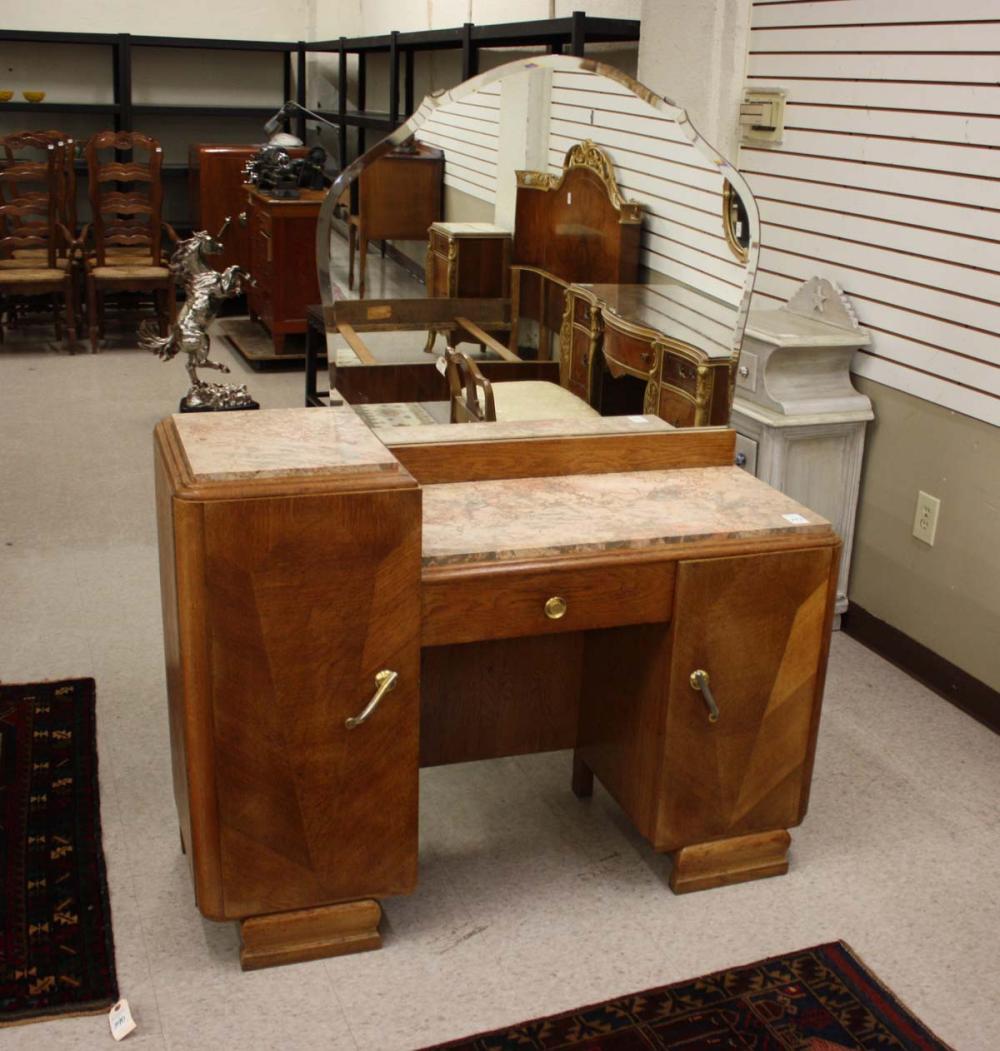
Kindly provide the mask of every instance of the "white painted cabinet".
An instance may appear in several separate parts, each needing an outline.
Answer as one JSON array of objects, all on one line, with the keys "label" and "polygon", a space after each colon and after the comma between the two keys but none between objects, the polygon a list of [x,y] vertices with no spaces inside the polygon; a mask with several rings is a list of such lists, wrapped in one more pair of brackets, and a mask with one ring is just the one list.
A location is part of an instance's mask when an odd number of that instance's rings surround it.
[{"label": "white painted cabinet", "polygon": [[731,424],[737,431],[737,464],[827,518],[844,540],[836,606],[836,626],[847,607],[847,589],[866,426],[873,416],[870,400],[852,386],[849,368],[853,351],[870,343],[869,333],[859,325],[847,297],[831,282],[813,277],[785,305],[775,310],[752,311],[746,329],[738,370]]}]

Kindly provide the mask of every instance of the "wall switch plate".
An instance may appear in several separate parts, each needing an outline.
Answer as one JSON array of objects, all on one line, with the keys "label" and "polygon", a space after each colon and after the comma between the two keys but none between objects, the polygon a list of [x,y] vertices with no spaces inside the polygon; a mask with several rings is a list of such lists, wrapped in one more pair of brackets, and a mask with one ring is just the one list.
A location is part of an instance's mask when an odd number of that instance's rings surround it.
[{"label": "wall switch plate", "polygon": [[934,545],[940,507],[940,499],[919,490],[912,532],[913,536],[930,546]]},{"label": "wall switch plate", "polygon": [[760,145],[779,145],[783,139],[786,90],[781,88],[767,88],[755,90],[745,90],[740,108],[739,123],[742,142]]}]

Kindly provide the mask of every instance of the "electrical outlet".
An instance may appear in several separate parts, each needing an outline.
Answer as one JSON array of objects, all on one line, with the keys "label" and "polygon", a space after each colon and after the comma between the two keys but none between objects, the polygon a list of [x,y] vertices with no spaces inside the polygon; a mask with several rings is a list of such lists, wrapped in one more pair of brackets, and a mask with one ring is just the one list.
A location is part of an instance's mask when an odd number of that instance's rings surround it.
[{"label": "electrical outlet", "polygon": [[940,499],[919,490],[912,532],[913,536],[930,546],[934,545],[940,507]]}]

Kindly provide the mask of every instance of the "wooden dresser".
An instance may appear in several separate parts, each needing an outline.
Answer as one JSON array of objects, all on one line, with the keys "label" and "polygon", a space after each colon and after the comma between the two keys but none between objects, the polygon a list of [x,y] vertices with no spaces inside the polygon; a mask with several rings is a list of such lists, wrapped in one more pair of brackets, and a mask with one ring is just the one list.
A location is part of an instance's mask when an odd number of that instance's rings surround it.
[{"label": "wooden dresser", "polygon": [[367,243],[371,240],[427,240],[429,226],[443,217],[443,191],[444,155],[442,151],[419,143],[415,150],[396,149],[383,155],[363,171],[351,188],[352,197],[349,219],[349,288],[354,289],[355,251],[360,248],[358,289],[360,298],[364,298],[366,290]]},{"label": "wooden dresser", "polygon": [[[193,218],[193,230],[205,229],[213,235],[218,233],[227,218],[233,219],[223,238],[225,249],[220,255],[212,257],[211,265],[219,271],[230,265],[237,265],[246,270],[250,269],[249,233],[247,227],[237,220],[247,207],[244,171],[244,165],[260,151],[260,144],[225,145],[198,143],[189,147],[189,189]],[[294,157],[306,155],[306,149],[292,149],[287,152]]]},{"label": "wooden dresser", "polygon": [[316,265],[316,223],[326,191],[301,189],[299,200],[274,199],[252,187],[246,187],[249,245],[249,271],[254,280],[248,291],[248,301],[251,317],[260,320],[271,334],[275,355],[280,356],[285,351],[285,337],[289,334],[305,334],[307,329],[306,310],[320,299]]},{"label": "wooden dresser", "polygon": [[676,431],[653,420],[592,420],[565,436],[549,421],[483,441],[484,423],[409,429],[401,444],[385,444],[348,407],[173,416],[156,431],[157,498],[166,660],[175,799],[199,909],[210,919],[240,921],[243,967],[260,967],[379,947],[380,898],[413,891],[417,880],[419,767],[558,749],[574,749],[572,790],[585,798],[596,775],[654,849],[672,854],[671,887],[678,894],[786,872],[789,832],[805,816],[813,770],[840,541],[823,519],[734,466],[732,430]]}]

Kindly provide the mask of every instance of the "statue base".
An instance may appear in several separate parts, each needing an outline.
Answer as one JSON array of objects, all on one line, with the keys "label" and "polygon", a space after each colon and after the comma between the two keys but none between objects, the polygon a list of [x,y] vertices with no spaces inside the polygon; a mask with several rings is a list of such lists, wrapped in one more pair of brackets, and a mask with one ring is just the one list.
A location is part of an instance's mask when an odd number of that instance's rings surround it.
[{"label": "statue base", "polygon": [[182,398],[179,404],[179,413],[186,413],[219,412],[226,412],[250,410],[257,410],[261,408],[260,404],[251,400],[248,404],[232,405],[198,405],[192,406],[188,404],[186,398]]},{"label": "statue base", "polygon": [[225,384],[207,383],[200,381],[189,389],[186,395],[181,400],[179,409],[180,413],[197,412],[231,411],[260,409],[260,405],[249,395],[246,386]]}]

